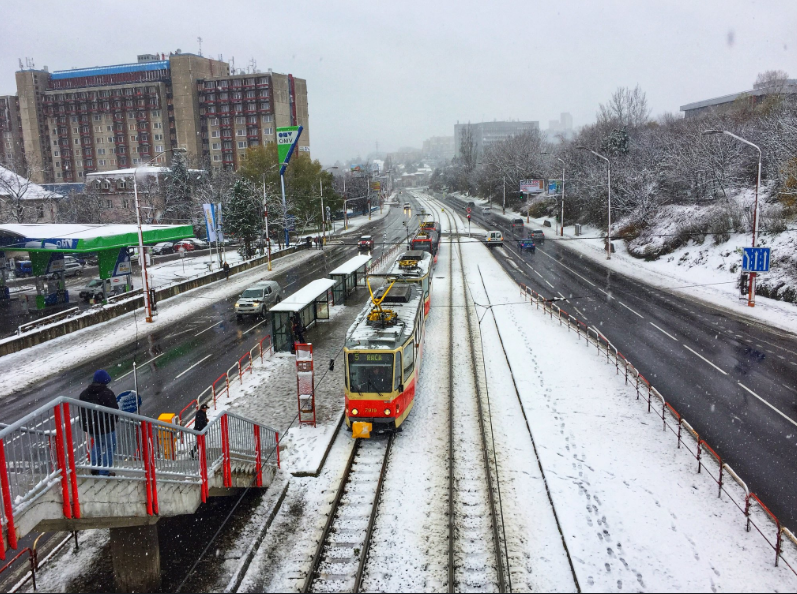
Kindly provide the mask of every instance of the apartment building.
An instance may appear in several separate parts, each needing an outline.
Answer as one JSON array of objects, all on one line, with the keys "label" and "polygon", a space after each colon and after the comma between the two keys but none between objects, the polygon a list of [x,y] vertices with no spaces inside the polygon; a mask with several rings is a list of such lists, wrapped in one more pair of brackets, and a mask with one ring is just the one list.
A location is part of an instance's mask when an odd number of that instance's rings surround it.
[{"label": "apartment building", "polygon": [[[258,115],[257,142],[266,142],[273,134],[273,128],[296,120],[306,127],[301,150],[309,150],[309,139],[306,82],[288,75],[265,73],[231,76],[229,63],[192,54],[175,52],[169,55],[140,54],[136,63],[49,72],[45,70],[22,70],[16,73],[17,92],[24,153],[29,163],[35,163],[31,178],[38,182],[57,183],[83,182],[89,174],[128,168],[147,163],[169,165],[172,153],[158,154],[178,147],[186,150],[189,163],[200,163],[207,159],[219,167],[237,168],[250,143],[249,132],[255,126],[238,125],[238,118]],[[211,82],[241,87],[240,91],[231,90],[224,102],[214,96],[213,107],[232,109],[223,129],[222,117],[214,127],[204,83]],[[215,163],[211,140],[213,132],[234,131],[231,143],[242,128],[246,146],[216,153],[221,157]],[[243,94],[249,91],[260,93],[267,89],[271,100],[266,102],[245,102]],[[246,80],[266,80],[244,90]],[[273,123],[263,121],[265,115],[271,115]]]},{"label": "apartment building", "polygon": [[270,72],[200,79],[197,83],[201,131],[202,153],[213,168],[236,169],[243,163],[248,148],[276,142],[276,127],[302,125],[304,129],[297,148],[303,152],[310,152],[309,119],[306,81],[286,75]]},{"label": "apartment building", "polygon": [[492,144],[506,139],[512,136],[518,135],[530,130],[539,130],[539,121],[494,121],[469,124],[461,124],[457,123],[455,126],[455,145],[456,155],[460,157],[462,135],[469,126],[473,137],[475,149],[477,155],[483,154],[484,150]]},{"label": "apartment building", "polygon": [[7,96],[0,96],[0,166],[4,166],[19,173],[24,175],[24,149],[18,98],[12,95]]}]

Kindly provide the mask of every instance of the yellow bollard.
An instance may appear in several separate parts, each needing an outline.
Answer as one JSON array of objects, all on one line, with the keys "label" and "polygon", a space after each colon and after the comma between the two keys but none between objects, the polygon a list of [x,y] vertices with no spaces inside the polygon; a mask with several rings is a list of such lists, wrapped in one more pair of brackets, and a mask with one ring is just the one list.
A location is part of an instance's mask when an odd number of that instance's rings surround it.
[{"label": "yellow bollard", "polygon": [[[157,436],[156,438],[160,452],[163,457],[171,460],[175,459],[176,449],[176,432],[160,427],[156,429]],[[179,417],[173,413],[163,413],[159,415],[158,420],[165,423],[174,424],[179,424]]]}]

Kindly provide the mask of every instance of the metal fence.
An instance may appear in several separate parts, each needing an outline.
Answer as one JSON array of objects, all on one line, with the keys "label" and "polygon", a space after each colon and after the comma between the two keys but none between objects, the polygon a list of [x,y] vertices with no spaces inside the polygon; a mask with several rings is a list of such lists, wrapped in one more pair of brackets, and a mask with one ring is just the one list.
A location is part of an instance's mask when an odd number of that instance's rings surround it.
[{"label": "metal fence", "polygon": [[60,494],[63,518],[81,518],[79,479],[111,480],[143,483],[146,495],[146,513],[151,516],[159,513],[158,486],[167,483],[198,486],[204,503],[208,495],[210,478],[222,471],[224,487],[232,486],[232,472],[254,473],[256,485],[262,486],[262,473],[266,465],[279,466],[278,433],[270,428],[226,411],[200,431],[64,397],[59,397],[0,431],[0,528],[6,537],[0,539],[0,559],[5,559],[5,541],[12,550],[17,548],[17,520],[52,489]]},{"label": "metal fence", "polygon": [[624,374],[626,383],[634,384],[638,400],[646,401],[648,411],[657,415],[662,421],[662,430],[671,432],[677,439],[677,447],[685,449],[696,460],[698,473],[706,473],[717,485],[719,498],[725,494],[744,516],[748,533],[753,528],[763,537],[775,553],[775,567],[782,560],[796,576],[795,561],[790,562],[783,556],[784,546],[791,542],[793,555],[797,553],[797,538],[747,486],[741,478],[644,376],[596,329],[590,327],[535,291],[521,283],[521,295],[532,303],[537,310],[573,330],[589,344],[594,345],[601,356],[605,355],[607,362],[614,365],[618,374]]}]

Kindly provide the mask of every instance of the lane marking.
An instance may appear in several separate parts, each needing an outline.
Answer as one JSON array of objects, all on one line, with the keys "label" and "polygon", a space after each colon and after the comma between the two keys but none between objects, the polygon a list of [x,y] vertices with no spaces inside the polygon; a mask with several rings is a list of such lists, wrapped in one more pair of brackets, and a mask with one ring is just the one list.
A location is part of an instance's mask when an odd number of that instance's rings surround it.
[{"label": "lane marking", "polygon": [[195,337],[200,335],[205,332],[217,326],[222,323],[223,323],[223,320],[222,320],[205,329],[194,335]]},{"label": "lane marking", "polygon": [[535,274],[541,278],[543,278],[541,274],[536,271],[537,270],[531,269],[533,270]]},{"label": "lane marking", "polygon": [[[137,365],[137,369],[139,369],[157,359],[165,354],[166,353],[162,353],[141,364]],[[122,379],[128,375],[132,374],[133,370],[131,369],[130,371],[118,377],[116,381],[120,380]]]},{"label": "lane marking", "polygon": [[579,316],[580,314],[582,318],[586,319],[586,317],[584,313],[580,311],[577,307],[574,306],[575,311],[579,313]]},{"label": "lane marking", "polygon": [[643,319],[644,319],[644,316],[640,314],[625,304],[619,301],[618,302],[619,304],[627,309],[639,317]]},{"label": "lane marking", "polygon": [[664,330],[662,328],[651,322],[651,325],[658,330],[671,338],[676,341],[678,341],[678,339]]},{"label": "lane marking", "polygon": [[701,354],[695,351],[686,345],[684,345],[684,347],[697,356],[720,372],[725,375],[729,375],[726,372],[701,355]]},{"label": "lane marking", "polygon": [[551,283],[544,279],[546,283],[549,287],[553,289],[554,287]]},{"label": "lane marking", "polygon": [[244,332],[241,334],[244,335],[266,322],[269,320],[265,319],[255,325]]},{"label": "lane marking", "polygon": [[566,265],[559,262],[554,258],[541,249],[540,252],[553,260],[558,264],[562,266],[583,280],[592,286],[596,286],[595,284],[584,277]]},{"label": "lane marking", "polygon": [[175,380],[179,378],[183,375],[187,373],[204,361],[213,356],[214,355],[210,354],[205,357],[179,374],[175,376]]},{"label": "lane marking", "polygon": [[797,390],[792,387],[789,386],[784,383],[781,384],[781,385],[791,391],[797,393]]},{"label": "lane marking", "polygon": [[780,415],[785,419],[797,427],[797,421],[792,419],[774,406],[754,392],[749,388],[740,382],[736,383],[758,399]]}]

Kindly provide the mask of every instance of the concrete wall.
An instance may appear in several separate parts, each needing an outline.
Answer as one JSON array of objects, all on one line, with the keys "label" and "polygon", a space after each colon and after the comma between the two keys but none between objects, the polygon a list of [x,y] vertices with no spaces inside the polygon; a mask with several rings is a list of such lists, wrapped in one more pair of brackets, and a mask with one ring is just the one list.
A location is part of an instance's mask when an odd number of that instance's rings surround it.
[{"label": "concrete wall", "polygon": [[[20,351],[81,329],[104,322],[139,308],[143,307],[143,296],[125,301],[115,306],[100,309],[90,314],[65,320],[61,323],[11,339],[0,344],[0,356]],[[224,271],[219,271],[201,277],[170,286],[160,290],[156,290],[156,303],[185,292],[224,279]],[[231,275],[263,265],[268,261],[265,256],[238,265],[232,266],[230,270]],[[294,245],[291,249],[278,252],[272,255],[272,261],[307,248],[305,244]]]}]

